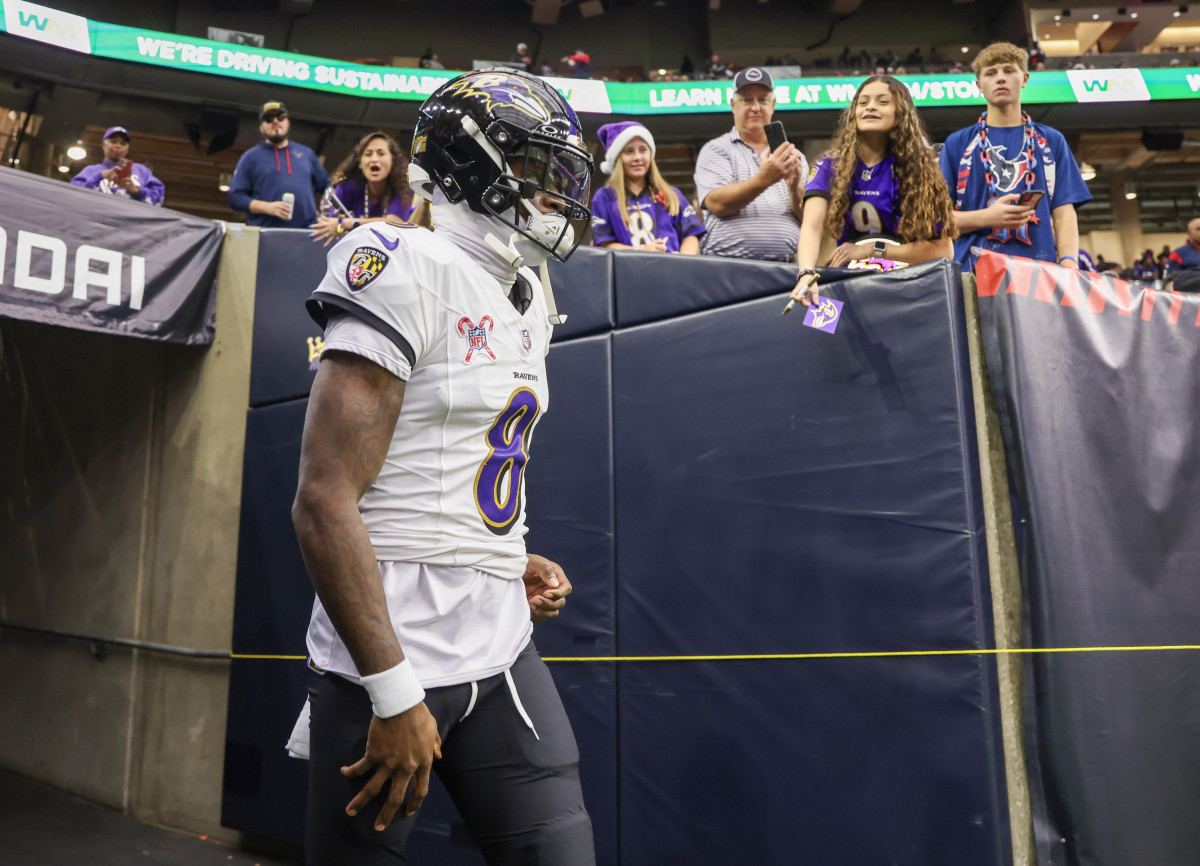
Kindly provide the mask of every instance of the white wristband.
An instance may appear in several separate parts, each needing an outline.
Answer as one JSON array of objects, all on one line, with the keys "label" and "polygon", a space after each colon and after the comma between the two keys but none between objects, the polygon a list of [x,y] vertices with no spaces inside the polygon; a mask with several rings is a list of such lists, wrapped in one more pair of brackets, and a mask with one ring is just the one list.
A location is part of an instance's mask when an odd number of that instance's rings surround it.
[{"label": "white wristband", "polygon": [[360,683],[368,692],[370,696],[374,715],[381,718],[388,718],[402,713],[424,700],[425,693],[416,676],[409,661],[405,660],[388,670],[361,678]]}]

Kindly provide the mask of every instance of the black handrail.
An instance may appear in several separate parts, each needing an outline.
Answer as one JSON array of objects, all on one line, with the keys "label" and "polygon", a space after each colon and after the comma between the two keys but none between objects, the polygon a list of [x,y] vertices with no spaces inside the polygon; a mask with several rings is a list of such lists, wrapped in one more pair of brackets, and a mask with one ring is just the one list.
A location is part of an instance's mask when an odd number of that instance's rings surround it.
[{"label": "black handrail", "polygon": [[231,650],[219,650],[199,649],[125,638],[106,637],[53,628],[24,625],[0,620],[0,633],[7,629],[91,643],[94,655],[101,660],[106,656],[106,647],[110,645],[199,659],[213,659],[226,660],[231,658]]}]

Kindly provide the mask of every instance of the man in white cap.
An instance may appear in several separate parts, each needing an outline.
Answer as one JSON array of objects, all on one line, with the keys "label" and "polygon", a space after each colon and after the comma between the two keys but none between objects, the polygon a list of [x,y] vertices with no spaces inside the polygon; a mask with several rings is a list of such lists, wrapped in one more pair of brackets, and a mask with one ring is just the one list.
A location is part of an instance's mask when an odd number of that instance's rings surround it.
[{"label": "man in white cap", "polygon": [[526,43],[522,42],[517,44],[515,53],[510,58],[510,64],[520,64],[521,70],[532,74],[533,70],[533,59],[528,53]]},{"label": "man in white cap", "polygon": [[798,242],[804,189],[808,168],[804,155],[788,140],[771,150],[764,127],[772,120],[775,103],[773,80],[767,71],[758,67],[746,67],[735,76],[731,105],[734,118],[734,129],[706,143],[698,156],[694,177],[699,201],[706,214],[707,231],[702,246],[703,254],[776,261],[793,261]]}]

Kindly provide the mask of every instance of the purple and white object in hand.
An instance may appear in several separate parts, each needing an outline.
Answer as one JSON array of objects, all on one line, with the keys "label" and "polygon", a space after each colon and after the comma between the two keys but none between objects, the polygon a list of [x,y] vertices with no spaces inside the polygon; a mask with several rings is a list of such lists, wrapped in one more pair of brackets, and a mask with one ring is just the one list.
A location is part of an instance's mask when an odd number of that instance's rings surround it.
[{"label": "purple and white object in hand", "polygon": [[803,322],[805,326],[830,333],[834,333],[840,320],[843,306],[843,302],[827,297],[821,297],[818,302],[810,306]]}]

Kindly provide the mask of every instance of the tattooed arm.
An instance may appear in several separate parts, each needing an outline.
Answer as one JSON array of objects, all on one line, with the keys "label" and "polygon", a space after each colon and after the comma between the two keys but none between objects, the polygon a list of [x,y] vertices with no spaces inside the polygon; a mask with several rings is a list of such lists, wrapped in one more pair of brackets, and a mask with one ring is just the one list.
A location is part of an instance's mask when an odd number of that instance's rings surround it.
[{"label": "tattooed arm", "polygon": [[[304,559],[319,598],[362,676],[390,670],[405,659],[392,625],[378,565],[357,504],[383,466],[403,402],[405,382],[357,354],[329,351],[322,359],[311,391],[302,442],[299,485],[291,513]],[[371,718],[364,757],[341,771],[345,777],[369,777],[366,783],[345,809],[353,817],[391,781],[390,791],[374,823],[375,830],[385,830],[405,800],[405,793],[413,782],[405,812],[413,815],[427,794],[432,761],[442,755],[436,722],[423,701],[396,716]]]},{"label": "tattooed arm", "polygon": [[383,465],[403,401],[405,382],[359,355],[329,351],[321,362],[311,392],[303,434],[298,492],[291,512],[303,555],[317,593],[362,677],[387,670],[405,659],[389,617],[378,565],[357,505]]}]

